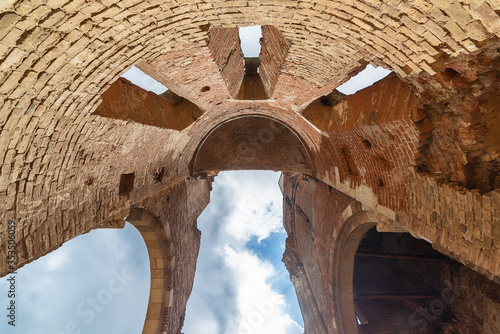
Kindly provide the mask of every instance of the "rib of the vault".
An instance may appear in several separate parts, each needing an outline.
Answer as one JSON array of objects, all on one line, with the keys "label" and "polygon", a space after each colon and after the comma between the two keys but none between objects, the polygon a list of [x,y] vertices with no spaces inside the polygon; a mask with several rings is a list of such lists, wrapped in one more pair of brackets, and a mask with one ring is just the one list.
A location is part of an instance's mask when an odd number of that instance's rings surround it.
[{"label": "rib of the vault", "polygon": [[261,52],[259,56],[260,60],[259,74],[261,78],[267,96],[271,97],[272,96],[277,83],[290,46],[290,42],[286,40],[281,32],[276,27],[270,26],[262,26],[262,37]]},{"label": "rib of the vault", "polygon": [[201,116],[202,112],[194,105],[190,102],[179,97],[168,100],[167,94],[158,95],[143,89],[133,84],[124,78],[121,78],[113,83],[101,97],[103,101],[96,110],[95,114],[100,116],[117,119],[129,120],[137,123],[181,131],[186,128]]},{"label": "rib of the vault", "polygon": [[283,33],[273,26],[263,26],[262,30],[263,38],[261,56],[261,66],[259,71],[268,95],[289,105],[294,109],[298,110],[320,96],[328,94],[335,88],[347,80],[360,66],[361,59],[347,55],[357,53],[345,45],[334,48],[326,41],[318,45],[305,35],[289,34]]},{"label": "rib of the vault", "polygon": [[230,93],[218,67],[207,45],[198,45],[183,45],[170,52],[151,61],[147,62],[140,62],[137,67],[170,89],[178,95],[194,103],[204,111],[209,110],[211,105],[215,103],[231,97]]},{"label": "rib of the vault", "polygon": [[209,30],[209,37],[208,46],[226,84],[230,94],[232,97],[236,97],[244,77],[245,69],[245,63],[240,41],[238,28],[226,28],[214,27]]}]

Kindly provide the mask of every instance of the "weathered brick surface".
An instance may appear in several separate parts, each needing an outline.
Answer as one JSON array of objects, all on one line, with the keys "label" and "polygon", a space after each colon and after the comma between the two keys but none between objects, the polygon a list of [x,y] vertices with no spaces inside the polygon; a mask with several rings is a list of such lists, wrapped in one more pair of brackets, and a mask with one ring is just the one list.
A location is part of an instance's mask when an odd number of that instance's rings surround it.
[{"label": "weathered brick surface", "polygon": [[212,108],[214,103],[222,101],[232,96],[217,63],[216,63],[208,46],[199,47],[196,45],[183,45],[180,49],[158,57],[151,61],[142,61],[137,66],[143,71],[179,95],[195,103],[204,111]]},{"label": "weathered brick surface", "polygon": [[290,43],[285,39],[283,35],[276,27],[266,25],[262,27],[262,35],[261,52],[259,56],[261,63],[259,69],[259,73],[264,85],[267,96],[273,96],[273,93],[287,55]]},{"label": "weathered brick surface", "polygon": [[408,118],[414,121],[418,121],[419,117],[417,109],[418,103],[418,99],[415,93],[408,84],[404,83],[394,73],[369,87],[361,90],[353,95],[346,96],[340,99],[330,106],[326,104],[319,99],[310,104],[301,114],[323,131],[329,132],[341,129],[347,129],[367,125],[380,124],[399,119]]},{"label": "weathered brick surface", "polygon": [[[499,6],[496,1],[387,1],[371,0],[265,1],[261,0],[186,2],[119,0],[98,2],[59,0],[42,2],[2,1],[0,11],[0,256],[5,259],[6,224],[9,218],[17,221],[18,261],[19,267],[51,251],[68,240],[87,231],[190,176],[189,165],[198,146],[215,127],[240,116],[251,115],[275,119],[293,130],[310,153],[311,175],[360,202],[363,207],[392,217],[408,215],[401,223],[407,224],[454,256],[489,277],[497,275],[500,258],[497,211],[497,189],[499,185],[498,108],[498,68]],[[128,121],[101,117],[94,114],[106,89],[134,64],[201,109],[204,114],[181,132]],[[391,69],[411,86],[418,100],[415,114],[413,97],[403,105],[397,87],[391,96],[387,85],[380,100],[382,108],[375,112],[359,101],[375,94],[364,92],[364,98],[350,97],[346,123],[332,125],[324,134],[313,127],[299,114],[318,97],[325,96],[369,63]],[[235,28],[251,24],[264,25],[262,62],[263,80],[271,99],[267,101],[231,101],[241,76]],[[425,197],[427,182],[438,179],[444,188],[449,181],[480,191],[478,204],[492,209],[456,211],[437,210],[417,212],[422,206],[430,210],[437,201]],[[427,219],[435,211],[436,217],[459,215],[449,230],[463,233],[457,238]],[[122,175],[134,173],[132,189],[125,194],[119,190]],[[230,37],[217,36],[210,40],[210,29],[229,29]],[[411,171],[413,164],[430,175],[424,177]],[[476,203],[476,195],[466,195],[465,204]],[[335,123],[343,120],[340,109],[336,109]],[[1,261],[0,273],[6,274],[6,262]],[[463,239],[459,256],[455,240]],[[193,263],[194,256],[186,250],[185,256]],[[437,202],[447,203],[441,195]]]},{"label": "weathered brick surface", "polygon": [[103,101],[95,111],[96,115],[117,119],[128,120],[142,124],[177,130],[183,130],[199,118],[202,113],[194,104],[184,99],[180,98],[173,103],[158,95],[140,88],[123,78],[120,78],[108,88],[108,89],[102,96]]},{"label": "weathered brick surface", "polygon": [[474,269],[489,278],[500,282],[500,259],[497,255],[500,244],[498,237],[500,236],[500,195],[498,190],[482,195],[477,191],[470,191],[463,187],[451,184],[441,184],[431,177],[419,174],[414,171],[408,181],[406,207],[404,211],[400,212],[401,222],[413,232],[431,242],[434,248]]},{"label": "weathered brick surface", "polygon": [[421,170],[434,174],[445,181],[457,182],[469,189],[478,189],[482,194],[500,187],[499,168],[499,136],[498,132],[499,76],[500,53],[499,52],[500,41],[494,39],[472,54],[462,54],[454,58],[441,54],[437,62],[432,65],[436,75],[429,77],[425,75],[412,83],[420,96],[420,103],[418,107],[419,118],[415,120],[420,133],[419,156],[417,163]]},{"label": "weathered brick surface", "polygon": [[153,214],[165,227],[165,233],[171,240],[172,259],[171,264],[171,284],[170,289],[172,289],[170,305],[165,305],[167,309],[160,333],[179,333],[183,325],[186,303],[191,293],[200,243],[201,232],[196,228],[196,221],[198,217],[209,202],[209,194],[211,187],[210,180],[190,180],[179,182],[141,202],[139,207],[144,208]]}]

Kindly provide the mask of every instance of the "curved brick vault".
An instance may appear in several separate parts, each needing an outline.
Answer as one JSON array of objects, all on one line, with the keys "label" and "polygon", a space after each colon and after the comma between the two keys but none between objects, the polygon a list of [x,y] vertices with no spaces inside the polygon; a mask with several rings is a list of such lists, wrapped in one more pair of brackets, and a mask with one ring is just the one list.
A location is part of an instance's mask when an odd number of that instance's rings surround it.
[{"label": "curved brick vault", "polygon": [[[436,249],[497,283],[500,279],[499,73],[500,65],[500,5],[496,0],[426,1],[395,0],[257,1],[85,1],[53,0],[36,2],[8,0],[0,3],[0,233],[1,275],[8,273],[6,258],[7,221],[16,220],[17,268],[44,255],[77,235],[105,226],[118,226],[140,209],[152,216],[147,220],[163,248],[169,246],[170,272],[159,303],[152,291],[145,331],[178,333],[182,327],[184,308],[191,289],[200,241],[195,220],[207,204],[214,173],[226,169],[262,168],[287,171],[284,188],[285,227],[289,235],[284,259],[296,288],[308,333],[348,333],[355,326],[349,289],[337,285],[352,276],[339,268],[339,257],[345,248],[354,253],[348,227],[353,216],[368,215],[364,227],[376,224],[379,231],[407,232],[430,243]],[[257,81],[241,54],[237,26],[263,25],[262,49]],[[393,70],[393,75],[351,96],[330,93],[369,64]],[[169,93],[158,96],[117,78],[133,64],[169,88]],[[264,100],[238,100],[243,90],[245,96],[267,96]],[[484,316],[492,332],[498,332],[498,324]],[[251,95],[254,82],[261,82],[261,93]],[[255,134],[247,138],[241,130],[246,128]]]}]

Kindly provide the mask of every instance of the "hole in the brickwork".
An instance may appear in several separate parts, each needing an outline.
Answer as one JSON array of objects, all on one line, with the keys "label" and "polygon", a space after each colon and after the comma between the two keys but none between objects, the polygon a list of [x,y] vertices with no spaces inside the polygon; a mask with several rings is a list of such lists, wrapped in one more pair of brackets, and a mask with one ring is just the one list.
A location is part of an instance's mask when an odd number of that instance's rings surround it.
[{"label": "hole in the brickwork", "polygon": [[206,92],[210,90],[210,87],[209,86],[206,86],[202,87],[200,91],[202,92]]},{"label": "hole in the brickwork", "polygon": [[354,164],[354,162],[348,149],[346,148],[345,148],[341,150],[342,155],[344,158],[345,164],[346,162],[348,172],[352,175],[357,176],[358,174],[357,170]]},{"label": "hole in the brickwork", "polygon": [[128,196],[134,188],[135,173],[129,173],[127,174],[122,174],[120,178],[119,191],[119,195],[122,196]]},{"label": "hole in the brickwork", "polygon": [[156,182],[161,182],[163,179],[165,172],[165,167],[163,167],[155,173],[154,176]]},{"label": "hole in the brickwork", "polygon": [[187,303],[185,322],[182,332],[188,334],[211,333],[304,333],[303,322],[294,288],[290,281],[289,274],[281,260],[283,255],[287,235],[283,225],[283,198],[279,184],[280,173],[265,171],[244,171],[240,172],[221,172],[215,178],[210,198],[210,203],[198,219],[198,227],[201,231],[201,243],[192,293]]},{"label": "hole in the brickwork", "polygon": [[205,25],[200,25],[200,30],[204,32],[207,32],[210,28],[210,24],[203,24]]},{"label": "hole in the brickwork", "polygon": [[337,90],[344,94],[348,95],[353,94],[360,90],[370,86],[376,82],[384,78],[392,72],[381,67],[374,68],[370,63],[364,70],[359,73],[337,88]]},{"label": "hole in the brickwork", "polygon": [[251,26],[247,27],[243,27],[239,28],[239,34],[241,42],[241,47],[245,58],[249,58],[258,57],[261,49],[260,40],[262,36],[262,31],[261,26]]},{"label": "hole in the brickwork", "polygon": [[139,68],[133,66],[120,77],[122,77],[128,80],[134,84],[146,90],[150,91],[159,95],[167,91],[169,89],[163,85],[159,82],[140,70]]},{"label": "hole in the brickwork", "polygon": [[85,184],[89,186],[93,184],[94,180],[95,179],[91,176],[90,176],[86,178],[85,183]]},{"label": "hole in the brickwork", "polygon": [[[150,264],[148,252],[144,239],[136,228],[126,222],[124,229],[108,227],[94,230],[66,242],[59,248],[17,270],[16,278],[18,283],[15,299],[19,317],[15,323],[15,328],[21,333],[142,333],[149,299],[151,276]],[[55,225],[54,231],[61,234],[61,239],[74,234],[70,230],[75,228],[73,222],[61,221]],[[0,333],[15,333],[6,322],[0,325]],[[9,291],[7,278],[0,278],[0,291]],[[5,299],[0,298],[2,305],[9,301],[5,292]],[[118,224],[114,227],[122,227]]]},{"label": "hole in the brickwork", "polygon": [[372,143],[368,140],[364,139],[366,140],[363,140],[362,144],[363,142],[363,144],[366,148],[370,148],[372,147]]},{"label": "hole in the brickwork", "polygon": [[379,179],[379,187],[383,187],[384,185],[384,181],[381,179]]},{"label": "hole in the brickwork", "polygon": [[458,74],[458,72],[451,68],[446,68],[443,72],[442,70],[442,75],[445,80],[450,81]]},{"label": "hole in the brickwork", "polygon": [[329,94],[325,96],[321,97],[321,102],[323,105],[331,107],[339,103],[345,96],[346,95],[342,93],[335,89]]}]

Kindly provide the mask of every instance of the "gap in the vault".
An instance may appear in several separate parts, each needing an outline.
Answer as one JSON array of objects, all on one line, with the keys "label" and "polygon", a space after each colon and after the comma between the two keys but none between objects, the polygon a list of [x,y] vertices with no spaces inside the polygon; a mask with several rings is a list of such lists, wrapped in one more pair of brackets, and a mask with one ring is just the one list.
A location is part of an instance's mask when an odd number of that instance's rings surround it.
[{"label": "gap in the vault", "polygon": [[189,334],[208,333],[216,333],[303,334],[303,322],[294,288],[289,278],[289,274],[281,260],[284,250],[287,235],[283,226],[283,197],[278,184],[280,173],[267,171],[220,172],[213,184],[210,203],[198,219],[198,228],[202,231],[201,244],[192,292],[187,304],[186,315],[183,333]]},{"label": "gap in the vault", "polygon": [[159,95],[163,93],[169,89],[153,78],[142,71],[138,67],[133,66],[120,77],[122,77],[130,81],[134,84],[146,90],[150,91]]},{"label": "gap in the vault", "polygon": [[239,34],[241,42],[241,48],[245,58],[258,57],[260,53],[261,47],[260,43],[260,39],[262,36],[262,30],[260,24],[255,26],[241,27],[239,29]]},{"label": "gap in the vault", "polygon": [[356,75],[351,78],[346,82],[338,87],[337,86],[337,90],[344,94],[349,95],[353,94],[360,90],[370,86],[376,82],[384,78],[392,72],[392,71],[379,67],[375,68],[370,63],[365,69]]}]

